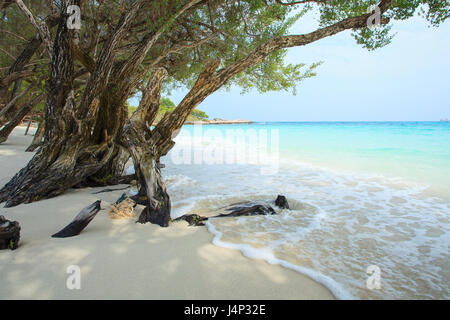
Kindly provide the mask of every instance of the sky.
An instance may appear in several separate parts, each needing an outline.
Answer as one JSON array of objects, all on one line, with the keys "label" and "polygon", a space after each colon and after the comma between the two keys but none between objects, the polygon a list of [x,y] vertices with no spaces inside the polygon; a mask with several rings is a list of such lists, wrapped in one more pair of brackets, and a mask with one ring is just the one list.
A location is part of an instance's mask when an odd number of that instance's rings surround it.
[{"label": "sky", "polygon": [[[426,21],[418,16],[406,21],[394,21],[393,32],[396,34],[391,44],[375,51],[369,51],[356,44],[349,31],[319,41],[304,47],[290,48],[288,52],[287,61],[291,63],[309,63],[324,61],[317,71],[318,75],[299,83],[295,97],[291,92],[272,92],[261,94],[255,90],[242,96],[240,88],[217,91],[199,105],[198,109],[205,111],[211,118],[236,119],[244,119],[254,121],[438,121],[443,118],[450,118],[450,20],[443,24],[438,28],[430,27]],[[290,34],[298,34],[314,31],[315,19],[311,16],[298,22],[292,28]],[[177,104],[188,90],[178,90],[172,92],[169,98]]]}]

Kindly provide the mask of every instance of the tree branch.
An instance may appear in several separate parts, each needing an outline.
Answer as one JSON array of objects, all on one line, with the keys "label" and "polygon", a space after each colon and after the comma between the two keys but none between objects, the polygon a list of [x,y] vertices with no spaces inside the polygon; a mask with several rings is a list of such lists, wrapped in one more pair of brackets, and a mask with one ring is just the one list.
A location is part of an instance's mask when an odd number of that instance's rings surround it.
[{"label": "tree branch", "polygon": [[154,44],[174,22],[176,19],[188,10],[200,2],[202,0],[191,0],[183,6],[164,23],[155,33],[151,32],[147,33],[133,53],[128,59],[128,60],[121,68],[117,73],[117,77],[121,77],[130,74],[137,66],[141,64],[149,50]]},{"label": "tree branch", "polygon": [[[322,39],[349,29],[362,28],[367,27],[367,22],[371,13],[348,18],[334,24],[317,30],[308,34],[283,36],[269,40],[261,45],[246,57],[216,72],[216,70],[219,65],[219,61],[215,61],[208,66],[199,77],[196,83],[193,87],[172,113],[160,121],[153,131],[155,136],[158,141],[159,148],[170,148],[171,136],[173,132],[181,127],[185,120],[192,110],[208,96],[220,88],[235,75],[246,70],[250,67],[259,64],[270,54],[280,49],[309,44]],[[382,0],[379,6],[382,13],[388,10],[393,0]],[[381,23],[388,23],[390,19],[382,19]]]},{"label": "tree branch", "polygon": [[133,114],[130,119],[131,122],[135,124],[139,124],[139,127],[146,127],[147,123],[151,125],[157,114],[159,109],[160,101],[160,94],[163,81],[167,78],[167,70],[163,68],[157,68],[149,80],[146,87],[144,91],[138,108]]},{"label": "tree branch", "polygon": [[143,0],[136,0],[131,9],[127,12],[123,13],[108,39],[104,44],[101,52],[97,60],[96,66],[89,79],[81,101],[81,109],[83,113],[79,118],[84,118],[89,110],[93,100],[100,92],[102,88],[104,88],[109,79],[113,65],[113,59],[115,55],[115,50],[122,39],[125,38],[127,27],[134,17],[144,2]]},{"label": "tree branch", "polygon": [[38,23],[35,19],[33,15],[26,6],[23,2],[22,0],[15,0],[18,6],[28,18],[37,30],[40,36],[40,37],[44,43],[49,56],[50,58],[52,55],[52,46],[50,33],[45,23],[41,24]]}]

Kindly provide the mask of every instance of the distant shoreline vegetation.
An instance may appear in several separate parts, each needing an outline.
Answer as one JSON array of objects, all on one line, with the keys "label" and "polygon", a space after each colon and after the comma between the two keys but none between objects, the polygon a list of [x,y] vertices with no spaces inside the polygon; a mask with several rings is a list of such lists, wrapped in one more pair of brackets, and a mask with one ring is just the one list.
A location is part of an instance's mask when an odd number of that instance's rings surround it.
[{"label": "distant shoreline vegetation", "polygon": [[[176,106],[169,98],[163,97],[160,100],[160,105],[158,113],[156,118],[154,124],[158,123],[162,118],[166,112],[172,112],[176,107]],[[188,115],[187,121],[204,121],[208,120],[209,116],[203,111],[199,110],[193,110],[189,116]],[[131,116],[134,111],[137,110],[137,106],[132,106],[128,104],[129,117],[130,116]]]},{"label": "distant shoreline vegetation", "polygon": [[[231,120],[221,119],[217,118],[210,120],[208,115],[204,111],[196,109],[191,112],[191,113],[186,120],[184,124],[226,124],[241,123],[239,124],[248,123],[252,123],[251,121],[243,120]],[[160,105],[159,110],[153,125],[156,125],[162,118],[166,112],[171,112],[177,107],[169,98],[163,97],[160,100]],[[129,116],[130,117],[134,111],[139,107],[135,106],[132,106],[128,104],[128,108]]]}]

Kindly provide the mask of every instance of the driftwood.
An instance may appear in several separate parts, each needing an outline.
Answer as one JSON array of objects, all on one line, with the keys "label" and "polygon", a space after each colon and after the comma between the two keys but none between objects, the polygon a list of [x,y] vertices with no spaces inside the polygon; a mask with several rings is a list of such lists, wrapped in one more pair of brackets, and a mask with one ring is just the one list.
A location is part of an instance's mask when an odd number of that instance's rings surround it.
[{"label": "driftwood", "polygon": [[57,238],[62,238],[75,236],[79,234],[92,220],[100,210],[102,208],[100,207],[101,201],[99,200],[85,208],[76,216],[72,222],[60,231],[51,236]]},{"label": "driftwood", "polygon": [[118,205],[119,204],[123,201],[127,199],[128,197],[126,193],[122,193],[122,194],[114,204],[114,205]]},{"label": "driftwood", "polygon": [[21,227],[17,221],[11,221],[7,220],[4,216],[0,216],[0,249],[5,249],[10,248],[8,249],[14,250],[18,248],[20,237],[20,233]]},{"label": "driftwood", "polygon": [[191,214],[187,215],[184,215],[180,217],[173,220],[174,222],[181,221],[185,221],[189,223],[189,226],[201,226],[205,225],[204,222],[205,221],[209,220],[208,219],[207,217],[200,216],[196,214]]},{"label": "driftwood", "polygon": [[226,211],[233,211],[230,213],[224,214],[220,214],[214,217],[233,217],[244,216],[265,215],[272,215],[277,213],[275,211],[271,206],[267,205],[261,205],[257,204],[259,205],[247,206],[236,206],[229,208],[226,209]]},{"label": "driftwood", "polygon": [[[211,218],[234,217],[244,216],[265,215],[273,215],[277,213],[270,205],[266,204],[256,204],[253,202],[240,202],[230,205],[232,206],[224,207],[226,211],[232,211],[229,213],[225,213],[210,217],[206,217],[195,214],[184,215],[173,220],[175,222],[180,221],[184,221],[188,222],[190,226],[201,226],[205,225],[204,221],[206,221]],[[283,209],[289,209],[289,205],[285,196],[279,195],[275,201],[275,205]]]}]

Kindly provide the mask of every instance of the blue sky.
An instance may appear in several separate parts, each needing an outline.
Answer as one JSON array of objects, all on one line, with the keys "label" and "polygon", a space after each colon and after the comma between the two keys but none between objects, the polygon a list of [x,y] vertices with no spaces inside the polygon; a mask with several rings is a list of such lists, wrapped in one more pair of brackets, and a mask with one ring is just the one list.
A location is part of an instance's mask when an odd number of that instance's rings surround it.
[{"label": "blue sky", "polygon": [[[286,92],[273,92],[262,94],[255,91],[241,96],[239,87],[229,91],[221,90],[208,97],[198,108],[205,111],[211,118],[242,119],[257,121],[417,121],[435,121],[445,117],[450,118],[450,21],[446,22],[438,28],[429,27],[429,23],[418,17],[405,21],[395,22],[393,30],[397,35],[389,46],[370,52],[356,44],[349,31],[304,47],[289,49],[288,61],[292,63],[310,63],[318,61],[325,62],[317,69],[318,76],[299,83],[296,96]],[[315,25],[313,17],[309,17],[293,26],[291,34],[298,34],[311,31]],[[176,103],[180,102],[187,90],[177,90],[169,97]]]}]

